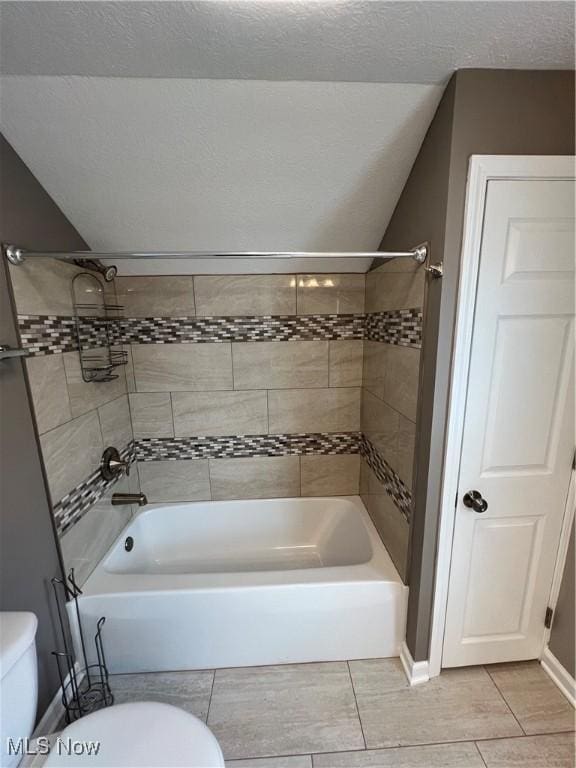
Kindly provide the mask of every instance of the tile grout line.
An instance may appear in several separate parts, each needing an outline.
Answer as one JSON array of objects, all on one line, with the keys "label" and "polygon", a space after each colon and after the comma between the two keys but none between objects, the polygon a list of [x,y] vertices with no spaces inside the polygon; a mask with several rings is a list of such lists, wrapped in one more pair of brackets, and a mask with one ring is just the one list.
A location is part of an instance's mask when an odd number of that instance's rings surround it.
[{"label": "tile grout line", "polygon": [[168,393],[171,413],[172,429],[174,438],[176,438],[175,420],[174,415],[173,393],[174,392],[170,391]]},{"label": "tile grout line", "polygon": [[197,310],[196,295],[195,276],[191,274],[191,280],[192,296],[194,308],[194,317],[198,317]]},{"label": "tile grout line", "polygon": [[231,369],[232,387],[232,391],[238,391],[235,386],[234,363],[234,343],[230,341],[230,357]]},{"label": "tile grout line", "polygon": [[535,738],[541,738],[551,736],[561,736],[574,731],[561,731],[550,733],[532,735],[500,736],[488,737],[476,739],[465,738],[454,741],[424,742],[386,746],[382,747],[375,746],[364,749],[351,749],[296,753],[287,753],[280,755],[272,755],[274,754],[256,756],[250,755],[231,759],[227,761],[232,763],[240,761],[251,760],[272,759],[298,757],[311,757],[313,760],[315,756],[330,755],[340,755],[360,753],[372,753],[386,751],[445,746],[467,744],[474,744],[478,749],[478,743],[490,741],[502,741]]},{"label": "tile grout line", "polygon": [[208,705],[205,722],[207,726],[209,717],[213,694],[214,689],[215,679],[217,671],[215,668],[212,673],[212,681],[209,699]]},{"label": "tile grout line", "polygon": [[211,470],[212,468],[212,459],[208,458],[207,460],[208,464],[208,479],[209,491],[210,501],[214,501],[213,497],[212,484]]},{"label": "tile grout line", "polygon": [[298,286],[300,274],[296,274],[295,277],[295,316],[298,316],[299,312],[298,302],[299,290],[298,291],[299,286]]},{"label": "tile grout line", "polygon": [[524,736],[528,735],[514,712],[511,707],[503,693],[500,689],[485,665],[481,668],[483,668],[486,673],[510,712],[516,722],[520,728]]},{"label": "tile grout line", "polygon": [[355,706],[361,731],[364,744],[364,750],[368,749],[365,735],[362,720],[360,715],[358,703],[357,698],[350,667],[350,662],[346,661],[347,668],[353,694],[354,698]]},{"label": "tile grout line", "polygon": [[485,761],[481,751],[478,745],[477,741],[473,741],[474,745],[482,762],[485,767],[486,768],[488,768],[487,764]]}]

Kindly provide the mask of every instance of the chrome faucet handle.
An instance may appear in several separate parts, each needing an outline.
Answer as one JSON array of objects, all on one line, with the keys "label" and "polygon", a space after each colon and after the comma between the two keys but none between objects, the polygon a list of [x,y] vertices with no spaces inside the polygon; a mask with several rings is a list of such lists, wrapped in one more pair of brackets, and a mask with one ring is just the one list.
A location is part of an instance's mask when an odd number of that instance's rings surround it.
[{"label": "chrome faucet handle", "polygon": [[130,463],[122,459],[117,449],[113,447],[109,447],[103,452],[100,464],[100,469],[103,479],[108,480],[116,479],[125,471],[127,476],[129,475],[130,469]]}]

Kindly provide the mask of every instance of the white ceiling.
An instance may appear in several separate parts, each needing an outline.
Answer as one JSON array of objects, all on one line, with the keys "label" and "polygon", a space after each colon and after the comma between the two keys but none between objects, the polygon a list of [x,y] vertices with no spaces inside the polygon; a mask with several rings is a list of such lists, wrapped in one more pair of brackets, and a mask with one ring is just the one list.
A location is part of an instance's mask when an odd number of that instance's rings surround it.
[{"label": "white ceiling", "polygon": [[[441,87],[428,85],[138,79],[7,77],[2,88],[3,132],[94,250],[375,250],[441,95]],[[138,266],[141,262],[122,262],[122,268]]]},{"label": "white ceiling", "polygon": [[[301,0],[164,2],[1,2],[2,63],[1,126],[7,138],[94,250],[372,250],[377,248],[450,73],[458,67],[565,68],[573,65],[573,5],[567,2],[357,2]],[[147,265],[146,270],[183,273],[183,263]],[[366,265],[321,262],[324,269],[364,270]],[[187,271],[218,271],[217,264],[186,264]],[[142,262],[119,262],[120,271],[143,271]],[[233,271],[263,271],[266,266],[233,263]],[[319,267],[290,264],[285,271]]]},{"label": "white ceiling", "polygon": [[6,74],[197,78],[412,83],[444,83],[456,68],[569,68],[574,60],[574,11],[573,2],[544,1],[480,2],[469,0],[417,0],[394,2],[378,0],[204,0],[200,2],[147,2],[142,0],[123,2],[2,2],[2,71]]}]

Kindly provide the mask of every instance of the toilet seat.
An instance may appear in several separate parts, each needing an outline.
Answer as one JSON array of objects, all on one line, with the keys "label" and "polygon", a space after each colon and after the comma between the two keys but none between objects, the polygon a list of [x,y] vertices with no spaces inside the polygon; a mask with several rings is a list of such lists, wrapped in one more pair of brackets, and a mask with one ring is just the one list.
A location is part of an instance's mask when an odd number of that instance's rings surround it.
[{"label": "toilet seat", "polygon": [[[47,768],[81,768],[85,766],[108,768],[222,768],[225,762],[217,740],[206,725],[196,717],[174,706],[153,702],[138,702],[111,706],[90,714],[66,727],[59,737],[62,746],[59,750],[55,744],[43,765]],[[71,743],[79,744],[83,742],[100,742],[100,748],[97,754],[68,754],[64,747]]]}]

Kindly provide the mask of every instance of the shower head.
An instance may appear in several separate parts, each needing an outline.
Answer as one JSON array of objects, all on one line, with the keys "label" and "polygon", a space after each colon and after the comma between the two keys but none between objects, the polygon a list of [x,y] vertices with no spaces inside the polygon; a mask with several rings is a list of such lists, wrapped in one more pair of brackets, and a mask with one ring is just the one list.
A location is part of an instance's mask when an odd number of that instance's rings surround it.
[{"label": "shower head", "polygon": [[117,268],[115,265],[105,266],[99,260],[91,259],[75,259],[74,263],[82,268],[97,272],[102,275],[107,282],[111,282],[117,274]]}]

